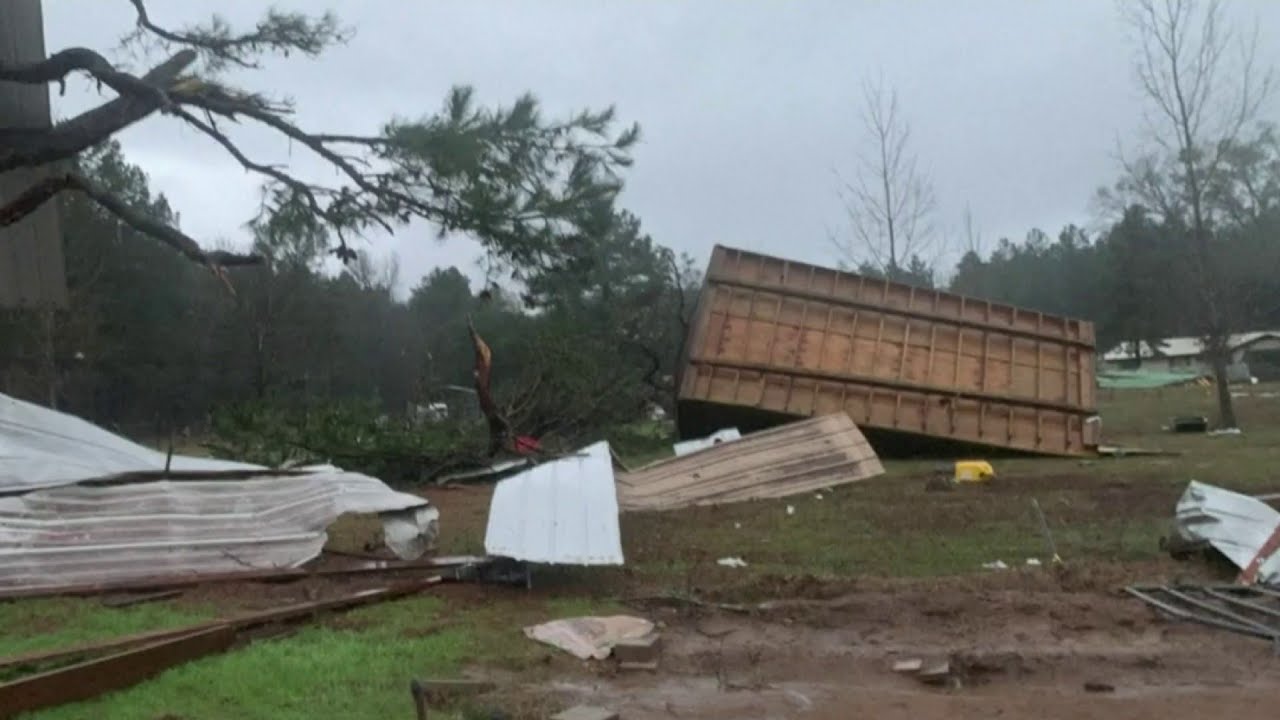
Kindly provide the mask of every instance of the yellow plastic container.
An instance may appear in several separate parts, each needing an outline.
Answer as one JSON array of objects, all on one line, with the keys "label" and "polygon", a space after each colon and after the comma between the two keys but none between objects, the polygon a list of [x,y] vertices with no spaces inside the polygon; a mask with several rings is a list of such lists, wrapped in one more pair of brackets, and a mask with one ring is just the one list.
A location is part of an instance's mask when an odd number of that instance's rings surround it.
[{"label": "yellow plastic container", "polygon": [[954,479],[957,483],[974,482],[984,482],[995,476],[995,471],[989,462],[981,460],[956,461]]}]

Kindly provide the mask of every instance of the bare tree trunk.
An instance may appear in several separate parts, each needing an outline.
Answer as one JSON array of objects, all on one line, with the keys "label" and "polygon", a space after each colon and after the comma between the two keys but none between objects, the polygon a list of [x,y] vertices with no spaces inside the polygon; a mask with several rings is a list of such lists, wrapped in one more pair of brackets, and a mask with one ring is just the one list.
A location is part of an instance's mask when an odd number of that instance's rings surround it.
[{"label": "bare tree trunk", "polygon": [[1220,426],[1238,426],[1228,381],[1230,332],[1244,309],[1228,305],[1230,279],[1224,276],[1217,263],[1212,197],[1207,193],[1224,170],[1224,149],[1235,145],[1245,127],[1257,121],[1262,104],[1271,91],[1271,73],[1255,74],[1257,35],[1244,45],[1240,68],[1228,66],[1227,51],[1233,40],[1218,0],[1130,0],[1119,5],[1138,38],[1136,68],[1140,85],[1154,112],[1147,119],[1153,129],[1163,124],[1164,132],[1152,131],[1163,160],[1175,162],[1181,169],[1181,178],[1150,163],[1144,168],[1127,167],[1136,187],[1146,189],[1144,200],[1164,211],[1165,220],[1189,226],[1193,248],[1193,266],[1200,305],[1197,318],[1216,383]]}]

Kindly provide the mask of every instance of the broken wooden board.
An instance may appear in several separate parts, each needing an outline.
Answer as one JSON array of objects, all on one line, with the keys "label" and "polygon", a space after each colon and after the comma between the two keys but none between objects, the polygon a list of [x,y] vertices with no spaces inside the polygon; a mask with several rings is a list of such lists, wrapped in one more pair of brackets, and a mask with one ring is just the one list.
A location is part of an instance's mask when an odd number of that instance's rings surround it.
[{"label": "broken wooden board", "polygon": [[862,480],[883,474],[884,469],[874,450],[847,414],[841,412],[796,422],[749,435],[733,442],[714,445],[686,455],[661,461],[617,478],[619,507],[625,511],[666,510],[699,505],[711,505],[758,499],[779,498]]}]

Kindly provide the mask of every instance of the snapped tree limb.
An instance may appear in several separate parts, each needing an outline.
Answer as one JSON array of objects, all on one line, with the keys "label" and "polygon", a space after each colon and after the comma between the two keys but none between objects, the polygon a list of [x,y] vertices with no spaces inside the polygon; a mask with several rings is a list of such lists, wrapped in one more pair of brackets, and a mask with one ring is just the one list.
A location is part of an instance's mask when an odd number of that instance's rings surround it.
[{"label": "snapped tree limb", "polygon": [[[196,60],[195,51],[185,50],[177,53],[144,75],[137,83],[125,82],[117,84],[125,93],[106,103],[50,128],[0,128],[0,172],[26,167],[33,167],[69,159],[162,108],[163,89],[172,87],[182,72]],[[0,69],[0,74],[23,74],[23,68]]]}]

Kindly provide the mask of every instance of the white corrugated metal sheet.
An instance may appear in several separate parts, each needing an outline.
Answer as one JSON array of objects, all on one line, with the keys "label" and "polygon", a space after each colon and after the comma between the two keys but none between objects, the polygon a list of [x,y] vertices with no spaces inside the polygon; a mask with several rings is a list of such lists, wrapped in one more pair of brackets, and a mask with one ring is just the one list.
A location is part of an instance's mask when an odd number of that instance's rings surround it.
[{"label": "white corrugated metal sheet", "polygon": [[300,475],[258,477],[246,480],[154,481],[102,487],[66,486],[33,491],[20,496],[0,498],[0,589],[54,588],[80,584],[124,581],[161,575],[229,572],[238,570],[295,567],[319,554],[327,538],[326,527],[344,513],[382,513],[388,544],[406,559],[421,554],[435,538],[439,512],[420,497],[394,491],[377,479],[360,474],[334,471]]},{"label": "white corrugated metal sheet", "polygon": [[1176,505],[1176,524],[1179,534],[1186,540],[1193,542],[1207,542],[1242,570],[1258,559],[1258,566],[1256,576],[1259,582],[1270,585],[1280,585],[1280,553],[1269,543],[1280,530],[1280,513],[1259,499],[1192,480]]},{"label": "white corrugated metal sheet", "polygon": [[[0,394],[0,493],[30,490],[69,484],[85,480],[129,473],[164,471],[166,463],[166,454],[139,445],[79,418]],[[266,470],[259,465],[174,455],[169,468],[176,472],[205,472]]]},{"label": "white corrugated metal sheet", "polygon": [[538,563],[585,565],[620,565],[624,562],[621,544],[617,499],[610,448],[606,441],[585,448],[577,454],[540,465],[498,483],[492,498],[485,541],[486,552],[491,555]]}]

